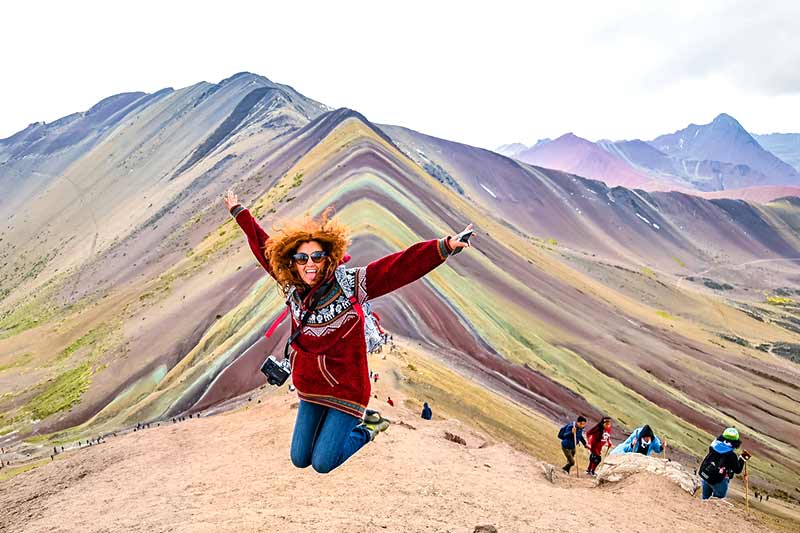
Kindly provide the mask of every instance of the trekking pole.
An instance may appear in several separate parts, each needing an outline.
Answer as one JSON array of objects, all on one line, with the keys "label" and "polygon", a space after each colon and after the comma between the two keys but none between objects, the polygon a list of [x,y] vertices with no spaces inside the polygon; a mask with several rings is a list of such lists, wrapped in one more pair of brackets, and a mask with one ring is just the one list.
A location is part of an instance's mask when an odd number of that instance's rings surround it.
[{"label": "trekking pole", "polygon": [[747,462],[745,462],[744,469],[745,484],[746,494],[746,512],[749,513],[749,478],[748,473]]},{"label": "trekking pole", "polygon": [[577,428],[574,424],[573,427],[573,431],[574,447],[575,445],[574,452],[575,450],[574,457],[576,472],[576,477],[579,477],[579,469],[578,459],[577,436]]}]

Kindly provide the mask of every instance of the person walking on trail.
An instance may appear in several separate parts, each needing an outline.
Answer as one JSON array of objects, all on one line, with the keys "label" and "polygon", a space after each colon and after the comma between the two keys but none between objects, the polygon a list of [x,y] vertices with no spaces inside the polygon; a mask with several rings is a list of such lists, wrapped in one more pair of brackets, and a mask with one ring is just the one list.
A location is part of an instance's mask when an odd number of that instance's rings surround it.
[{"label": "person walking on trail", "polygon": [[387,403],[391,406],[393,407],[394,405],[394,401],[390,398],[392,397],[388,397],[387,399]]},{"label": "person walking on trail", "polygon": [[635,429],[625,441],[616,447],[610,452],[612,455],[624,453],[637,453],[645,455],[661,453],[666,445],[666,439],[662,442],[654,433],[649,425],[645,425]]},{"label": "person walking on trail", "polygon": [[[741,443],[739,432],[736,428],[725,428],[723,433],[714,440],[709,447],[709,451],[701,463],[698,473],[702,481],[702,499],[705,500],[711,497],[726,498],[729,482],[734,476],[742,473],[751,455],[744,449],[738,457],[734,450],[740,447]],[[747,473],[744,478],[747,480]]]},{"label": "person walking on trail", "polygon": [[[228,191],[223,202],[246,236],[250,248],[260,265],[275,279],[286,298],[293,331],[290,345],[294,351],[290,358],[293,383],[300,401],[293,433],[290,454],[293,464],[299,468],[313,467],[318,473],[328,473],[339,466],[390,425],[378,414],[373,418],[363,419],[370,396],[365,331],[368,302],[418,280],[447,260],[449,256],[469,246],[467,235],[441,238],[421,242],[357,268],[344,266],[348,259],[349,229],[340,222],[329,217],[330,210],[325,210],[319,218],[306,217],[285,223],[274,236],[268,235],[248,210],[240,204],[232,191]],[[274,332],[275,323],[268,333]]]},{"label": "person walking on trail", "polygon": [[611,448],[612,444],[611,439],[611,430],[612,422],[610,417],[604,416],[598,423],[586,432],[586,436],[590,453],[589,462],[586,473],[591,476],[595,476],[596,469],[602,460],[602,456],[603,448]]},{"label": "person walking on trail", "polygon": [[568,462],[561,469],[568,474],[575,463],[576,443],[581,443],[585,448],[587,445],[585,438],[584,440],[583,431],[586,425],[586,418],[582,416],[578,416],[575,422],[571,422],[562,427],[559,431],[558,438],[561,439],[562,451]]},{"label": "person walking on trail", "polygon": [[421,418],[427,420],[431,420],[432,418],[432,411],[430,407],[427,402],[424,402],[423,408],[421,414]]}]

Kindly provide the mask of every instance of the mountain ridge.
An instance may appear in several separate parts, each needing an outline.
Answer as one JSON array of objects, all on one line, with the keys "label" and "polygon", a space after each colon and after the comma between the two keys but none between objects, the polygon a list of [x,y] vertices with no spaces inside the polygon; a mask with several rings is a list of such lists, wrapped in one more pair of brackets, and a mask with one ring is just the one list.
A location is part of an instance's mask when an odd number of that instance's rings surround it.
[{"label": "mountain ridge", "polygon": [[[504,154],[534,164],[605,181],[611,185],[629,185],[642,186],[650,190],[666,190],[710,192],[728,190],[728,197],[767,199],[774,186],[800,186],[800,175],[797,170],[762,147],[757,140],[746,131],[736,119],[725,113],[721,113],[706,125],[691,124],[682,130],[660,136],[651,141],[634,140],[626,141],[601,140],[595,143],[567,133],[556,140],[564,147],[564,153],[554,151],[537,156],[535,147],[522,150],[517,146],[513,153]],[[790,141],[773,140],[771,145],[790,158],[800,153],[800,140],[793,149]],[[574,153],[589,154],[594,152],[594,156],[583,155],[587,161],[576,163]],[[600,147],[611,155],[611,159],[596,154],[595,147]],[[759,189],[752,191],[743,191],[749,188]],[[765,137],[762,142],[771,142]],[[627,182],[620,177],[627,176]]]}]

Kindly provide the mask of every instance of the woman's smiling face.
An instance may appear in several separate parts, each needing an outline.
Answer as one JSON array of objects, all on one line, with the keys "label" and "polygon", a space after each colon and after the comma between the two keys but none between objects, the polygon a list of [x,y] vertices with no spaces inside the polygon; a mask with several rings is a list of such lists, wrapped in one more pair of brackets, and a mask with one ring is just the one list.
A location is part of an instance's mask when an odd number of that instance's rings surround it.
[{"label": "woman's smiling face", "polygon": [[[325,253],[321,245],[318,241],[309,241],[301,244],[297,249],[293,257],[294,264],[301,279],[309,286],[313,286],[320,282],[324,270],[326,257],[319,258],[319,253]],[[315,262],[314,259],[319,259],[319,262]]]}]

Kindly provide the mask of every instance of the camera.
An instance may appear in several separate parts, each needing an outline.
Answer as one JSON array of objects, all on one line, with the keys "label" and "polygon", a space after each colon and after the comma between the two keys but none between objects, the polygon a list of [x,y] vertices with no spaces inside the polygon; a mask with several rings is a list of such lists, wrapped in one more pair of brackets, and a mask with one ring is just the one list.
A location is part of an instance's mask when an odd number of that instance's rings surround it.
[{"label": "camera", "polygon": [[[454,235],[454,239],[461,242],[468,242],[470,238],[473,234],[474,230],[470,229],[471,230],[466,230],[462,232],[455,236]],[[451,253],[451,255],[459,254],[462,250],[462,248],[455,248]]]},{"label": "camera", "polygon": [[265,361],[261,367],[261,372],[264,373],[267,378],[267,382],[272,385],[280,386],[284,384],[291,373],[291,366],[289,360],[285,358],[279,362],[272,354]]}]

